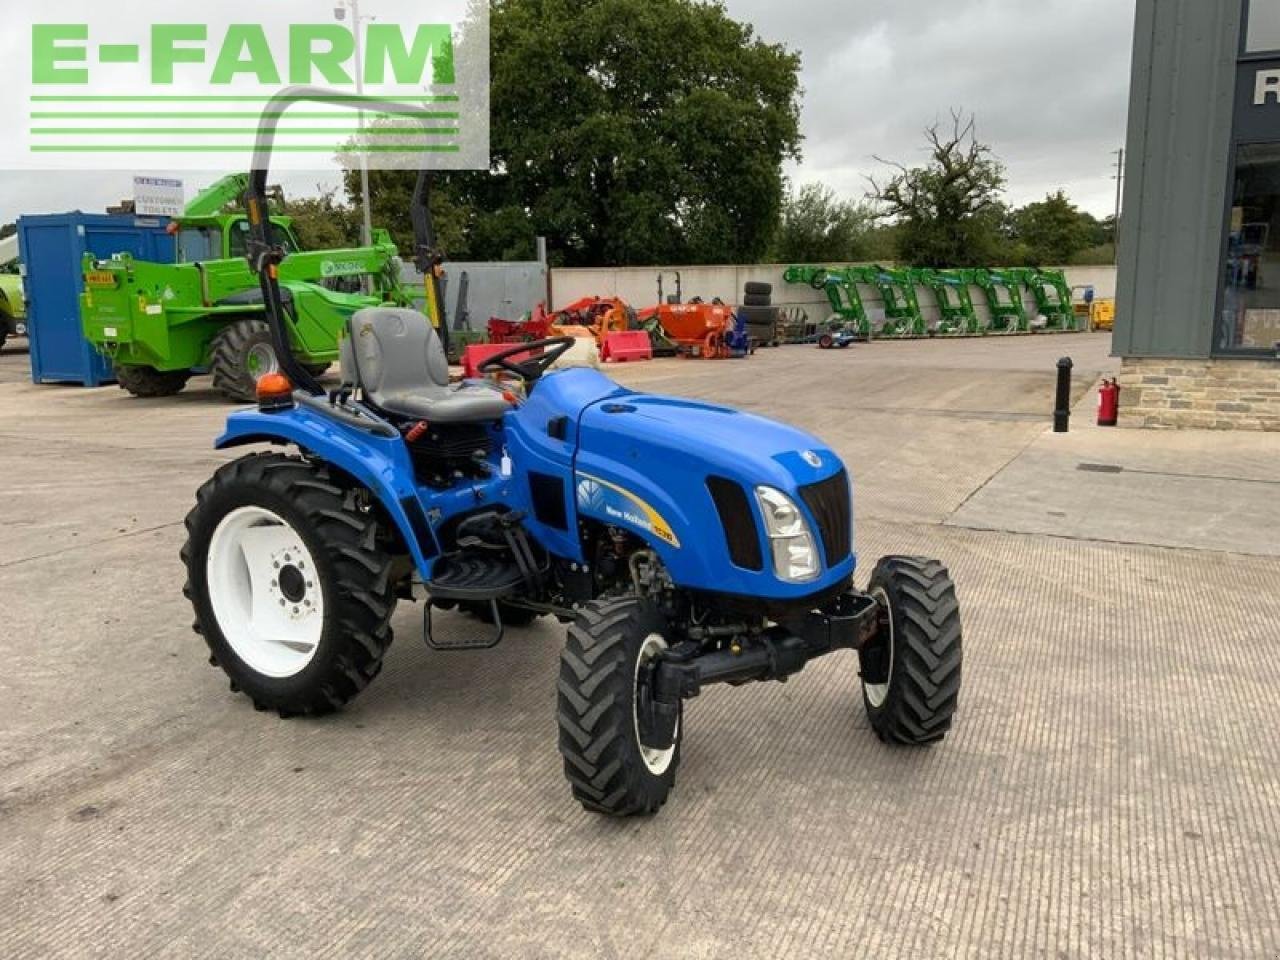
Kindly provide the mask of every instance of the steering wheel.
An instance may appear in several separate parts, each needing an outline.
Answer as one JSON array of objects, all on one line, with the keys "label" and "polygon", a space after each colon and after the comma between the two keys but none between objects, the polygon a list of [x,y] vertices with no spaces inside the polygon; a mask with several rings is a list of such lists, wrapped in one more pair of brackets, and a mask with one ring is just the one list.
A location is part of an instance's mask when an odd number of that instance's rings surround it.
[{"label": "steering wheel", "polygon": [[[504,371],[514,374],[527,384],[532,384],[541,378],[554,363],[576,344],[576,338],[569,336],[561,336],[514,345],[511,349],[505,350],[484,360],[476,370],[482,374]],[[513,361],[512,358],[540,349],[544,352],[519,363]]]}]

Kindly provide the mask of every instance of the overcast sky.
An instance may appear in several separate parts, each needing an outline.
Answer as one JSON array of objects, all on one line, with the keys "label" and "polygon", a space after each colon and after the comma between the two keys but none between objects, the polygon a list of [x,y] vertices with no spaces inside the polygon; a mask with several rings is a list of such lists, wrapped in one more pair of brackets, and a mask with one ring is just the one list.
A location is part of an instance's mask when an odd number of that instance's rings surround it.
[{"label": "overcast sky", "polygon": [[[861,197],[866,189],[864,175],[878,169],[872,154],[911,163],[924,160],[922,128],[957,107],[977,114],[980,135],[1007,164],[1009,201],[1021,205],[1062,187],[1078,204],[1102,217],[1114,208],[1114,152],[1124,141],[1134,10],[1131,0],[725,0],[734,18],[753,23],[762,37],[785,44],[802,55],[804,161],[787,172],[798,182],[821,181],[848,197]],[[121,172],[34,174],[0,171],[0,224],[32,212],[97,211],[132,194],[131,176]],[[334,174],[281,174],[288,193],[313,193],[317,182],[336,183]],[[185,173],[189,194],[214,177]]]}]

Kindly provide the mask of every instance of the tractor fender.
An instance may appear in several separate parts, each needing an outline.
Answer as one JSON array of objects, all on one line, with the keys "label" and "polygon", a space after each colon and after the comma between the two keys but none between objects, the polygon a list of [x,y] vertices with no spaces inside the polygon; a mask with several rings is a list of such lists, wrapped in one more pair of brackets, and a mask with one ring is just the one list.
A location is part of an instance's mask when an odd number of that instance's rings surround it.
[{"label": "tractor fender", "polygon": [[345,473],[372,493],[396,527],[423,578],[430,579],[433,563],[441,552],[428,518],[413,484],[414,470],[405,446],[398,436],[382,436],[370,430],[348,424],[330,415],[301,406],[278,412],[263,412],[252,408],[233,413],[228,417],[225,431],[214,443],[218,450],[254,444],[294,444],[309,456],[322,460]]}]

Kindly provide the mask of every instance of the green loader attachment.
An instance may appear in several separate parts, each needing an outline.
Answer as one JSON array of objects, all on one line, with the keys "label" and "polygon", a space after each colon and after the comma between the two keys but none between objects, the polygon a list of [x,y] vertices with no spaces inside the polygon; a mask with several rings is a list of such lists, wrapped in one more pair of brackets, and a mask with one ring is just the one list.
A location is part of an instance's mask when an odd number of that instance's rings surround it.
[{"label": "green loader attachment", "polygon": [[942,335],[973,335],[981,332],[980,322],[975,311],[968,280],[960,271],[921,269],[912,271],[916,284],[933,291],[941,317],[935,332]]},{"label": "green loader attachment", "polygon": [[849,269],[798,265],[788,267],[784,274],[784,279],[787,283],[806,284],[814,289],[823,291],[827,296],[833,315],[832,319],[837,319],[851,329],[854,334],[861,338],[869,338],[871,334],[870,320],[856,282],[851,278]]},{"label": "green loader attachment", "polygon": [[1078,329],[1077,322],[1072,302],[1071,290],[1064,273],[1058,270],[1028,269],[1020,271],[1023,283],[1031,292],[1036,302],[1039,314],[1045,318],[1048,329],[1071,331]]},{"label": "green loader attachment", "polygon": [[1023,277],[1020,271],[1008,270],[978,269],[958,272],[968,278],[969,283],[978,287],[982,290],[988,302],[991,314],[989,330],[1007,332],[1028,332],[1030,323],[1022,298]]},{"label": "green loader attachment", "polygon": [[855,281],[875,287],[883,298],[885,313],[885,322],[880,332],[880,336],[922,336],[927,333],[915,288],[915,278],[912,270],[894,270],[878,266],[853,268],[851,272]]}]

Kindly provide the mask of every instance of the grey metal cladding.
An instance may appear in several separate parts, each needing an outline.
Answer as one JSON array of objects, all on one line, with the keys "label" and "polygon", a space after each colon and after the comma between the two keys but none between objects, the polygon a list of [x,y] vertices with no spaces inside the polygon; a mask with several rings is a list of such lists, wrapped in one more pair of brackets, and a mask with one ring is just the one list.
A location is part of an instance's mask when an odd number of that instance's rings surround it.
[{"label": "grey metal cladding", "polygon": [[1114,353],[1124,356],[1209,357],[1223,251],[1236,73],[1244,0],[1137,0],[1118,285]]}]

